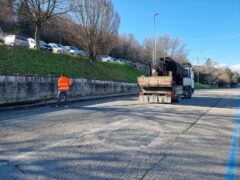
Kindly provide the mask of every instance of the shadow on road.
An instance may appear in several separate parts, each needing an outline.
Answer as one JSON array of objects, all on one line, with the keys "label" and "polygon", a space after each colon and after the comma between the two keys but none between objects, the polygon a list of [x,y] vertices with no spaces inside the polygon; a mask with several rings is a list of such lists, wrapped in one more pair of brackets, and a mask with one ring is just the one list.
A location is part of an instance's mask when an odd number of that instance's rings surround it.
[{"label": "shadow on road", "polygon": [[[181,151],[173,151],[173,149],[162,145],[162,147],[156,147],[156,149],[151,149],[151,152],[143,149],[138,151],[125,150],[113,151],[105,149],[99,144],[92,143],[87,145],[73,145],[61,146],[61,148],[54,148],[38,152],[37,156],[31,158],[31,160],[26,162],[22,161],[11,161],[7,166],[13,166],[18,171],[9,172],[7,178],[18,179],[79,179],[80,176],[83,179],[125,179],[128,177],[138,177],[138,179],[144,175],[146,171],[151,170],[151,174],[161,175],[162,171],[165,175],[169,174],[171,178],[175,173],[177,178],[181,173],[181,177],[192,175],[206,179],[212,179],[216,178],[219,179],[224,177],[224,171],[221,173],[213,172],[206,172],[205,170],[214,166],[217,169],[223,169],[227,165],[217,158],[217,157],[200,154],[194,151],[190,151],[185,147],[180,147]],[[202,141],[194,144],[194,148],[198,148],[202,149],[206,146],[206,142]],[[166,158],[170,158],[170,164],[162,163],[161,160]],[[176,171],[173,169],[178,169],[181,171]],[[208,149],[211,150],[209,145]]]},{"label": "shadow on road", "polygon": [[[213,107],[213,106],[217,108],[238,108],[239,104],[237,104],[237,99],[222,97],[217,97],[219,98],[214,97],[210,97],[194,96],[196,97],[192,97],[192,99],[182,99],[182,101],[178,103],[173,103],[173,105],[193,106],[206,107]],[[225,102],[222,102],[223,101]]]},{"label": "shadow on road", "polygon": [[[66,108],[62,106],[61,106],[57,108],[55,106],[41,107],[37,107],[29,108],[22,110],[12,110],[1,112],[0,113],[0,122],[3,120],[8,120],[6,119],[12,118],[17,119],[23,117],[29,117],[52,112],[56,112],[70,109],[81,110],[87,110],[107,112],[108,111],[119,111],[120,114],[124,111],[128,111],[128,106],[130,110],[132,107],[139,106],[147,106],[147,104],[141,104],[136,96],[129,96],[131,97],[115,98],[100,100],[92,100],[88,101],[80,102],[69,103],[69,106]],[[183,98],[181,102],[170,104],[173,106],[179,105],[183,106],[202,107],[207,107],[212,108],[210,107],[223,108],[229,108],[233,109],[238,107],[240,103],[237,103],[237,99],[227,98],[223,97],[219,97],[215,98],[206,96],[206,97],[201,96],[196,96],[191,99],[184,99]],[[118,101],[122,101],[129,102],[129,104],[127,104],[121,105],[120,102],[118,106]],[[151,105],[159,106],[161,108],[165,108],[163,104],[151,104],[150,106],[151,108]],[[108,105],[104,106],[105,103],[110,103],[114,101],[114,105]],[[100,107],[90,107],[93,106],[94,104],[94,106],[101,105]],[[147,111],[148,108],[145,109],[141,112]],[[169,111],[173,111],[172,107]],[[123,107],[124,109],[120,108]]]}]

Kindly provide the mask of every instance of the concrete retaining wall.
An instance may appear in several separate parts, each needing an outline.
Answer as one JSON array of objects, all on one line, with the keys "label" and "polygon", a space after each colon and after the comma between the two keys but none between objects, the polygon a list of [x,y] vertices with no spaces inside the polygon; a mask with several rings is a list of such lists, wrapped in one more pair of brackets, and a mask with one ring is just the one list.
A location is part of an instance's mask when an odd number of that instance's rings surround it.
[{"label": "concrete retaining wall", "polygon": [[[56,97],[57,93],[57,83],[58,77],[42,76],[22,76],[16,75],[14,76],[0,76],[0,105],[4,104],[15,103],[29,102],[34,101],[45,100],[50,99]],[[73,85],[69,93],[75,96],[95,96],[111,94],[138,93],[138,89],[137,85],[133,83],[129,83],[106,81],[95,80],[79,79],[73,79]]]}]

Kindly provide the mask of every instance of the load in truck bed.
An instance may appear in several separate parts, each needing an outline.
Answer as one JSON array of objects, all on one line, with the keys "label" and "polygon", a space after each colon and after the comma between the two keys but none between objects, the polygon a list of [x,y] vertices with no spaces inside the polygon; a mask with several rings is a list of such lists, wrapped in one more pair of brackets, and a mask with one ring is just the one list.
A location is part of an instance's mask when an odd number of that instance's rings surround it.
[{"label": "load in truck bed", "polygon": [[180,85],[174,85],[173,81],[172,80],[172,76],[153,76],[145,77],[147,76],[142,76],[138,78],[138,84],[141,90],[139,97],[140,101],[143,103],[172,103],[172,101],[179,101],[184,88]]},{"label": "load in truck bed", "polygon": [[142,77],[138,77],[138,85],[141,87],[172,87],[172,76],[148,76],[150,77],[140,76]]}]

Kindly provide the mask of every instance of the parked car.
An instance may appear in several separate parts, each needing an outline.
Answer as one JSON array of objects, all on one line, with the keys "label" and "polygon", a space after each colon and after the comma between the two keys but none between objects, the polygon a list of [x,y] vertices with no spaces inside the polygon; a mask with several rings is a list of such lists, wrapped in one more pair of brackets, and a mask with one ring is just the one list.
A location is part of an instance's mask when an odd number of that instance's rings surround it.
[{"label": "parked car", "polygon": [[113,58],[114,63],[115,62],[119,62],[119,60],[115,58]]},{"label": "parked car", "polygon": [[114,58],[110,57],[112,56],[104,55],[100,55],[98,58],[103,62],[115,62]]},{"label": "parked car", "polygon": [[131,65],[132,62],[129,60],[125,59],[121,59],[121,60],[123,63]]},{"label": "parked car", "polygon": [[3,32],[0,26],[0,42],[3,42],[4,44],[4,39]]},{"label": "parked car", "polygon": [[28,39],[25,37],[17,35],[9,35],[5,36],[4,40],[6,45],[10,45],[13,46],[15,45],[20,46],[29,47]]},{"label": "parked car", "polygon": [[125,63],[120,59],[116,59],[116,62],[121,63]]},{"label": "parked car", "polygon": [[64,53],[64,49],[62,45],[55,43],[50,43],[47,45],[51,46],[52,50],[52,52],[57,53]]},{"label": "parked car", "polygon": [[82,56],[86,56],[85,57],[89,56],[89,53],[87,51],[81,50],[80,51],[82,52]]},{"label": "parked car", "polygon": [[36,44],[34,39],[32,38],[28,38],[29,47],[30,49],[34,49]]},{"label": "parked car", "polygon": [[64,46],[63,50],[65,53],[74,54],[72,55],[86,56],[86,52],[82,50],[80,50],[76,47],[72,46]]},{"label": "parked car", "polygon": [[40,47],[43,47],[44,50],[51,52],[53,51],[52,47],[45,42],[41,40],[40,41]]},{"label": "parked car", "polygon": [[[45,42],[41,40],[40,41],[40,49],[43,50],[50,51],[51,53],[52,50],[51,46],[50,46]],[[35,39],[31,38],[28,38],[29,46],[29,48],[34,49],[35,49],[36,45],[36,43]]]}]

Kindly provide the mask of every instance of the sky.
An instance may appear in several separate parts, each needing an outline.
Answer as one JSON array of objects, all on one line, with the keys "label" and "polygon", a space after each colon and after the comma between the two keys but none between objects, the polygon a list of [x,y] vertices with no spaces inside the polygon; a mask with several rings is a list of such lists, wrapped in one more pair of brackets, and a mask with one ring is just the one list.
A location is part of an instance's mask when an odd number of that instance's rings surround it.
[{"label": "sky", "polygon": [[132,33],[139,42],[142,43],[144,39],[153,37],[153,13],[158,12],[159,14],[156,18],[156,32],[158,36],[165,35],[167,34],[181,39],[186,44],[188,49],[190,50],[189,59],[192,63],[196,63],[196,59],[199,58],[201,63],[205,62],[205,58],[210,58],[220,64],[225,64],[229,65],[240,64],[240,0],[112,0],[114,6],[121,18],[121,21],[119,30],[119,34]]}]

